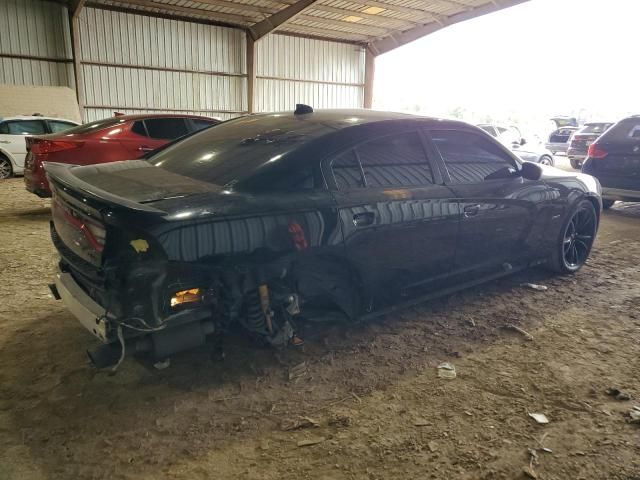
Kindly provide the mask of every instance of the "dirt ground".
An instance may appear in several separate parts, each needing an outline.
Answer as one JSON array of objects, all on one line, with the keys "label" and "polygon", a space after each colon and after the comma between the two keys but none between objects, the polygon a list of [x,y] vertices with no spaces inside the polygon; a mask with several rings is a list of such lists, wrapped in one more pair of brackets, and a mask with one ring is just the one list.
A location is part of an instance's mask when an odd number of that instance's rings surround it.
[{"label": "dirt ground", "polygon": [[[576,480],[581,479],[640,480],[640,425],[628,423],[628,411],[640,402],[640,205],[622,204],[604,214],[598,239],[588,265],[575,276],[551,278],[544,270],[534,270],[361,325],[313,325],[303,331],[307,344],[302,351],[275,351],[257,348],[241,337],[229,339],[224,362],[214,361],[206,349],[174,357],[170,369],[158,370],[128,358],[114,376],[89,367],[84,350],[97,343],[47,291],[55,258],[48,236],[48,202],[24,192],[22,178],[0,182],[0,348],[0,479],[405,479],[526,479],[525,466],[540,479]],[[438,378],[436,366],[445,361],[455,365],[456,379]],[[618,400],[605,393],[612,386],[630,395],[631,400]],[[525,281],[546,285],[548,291],[536,291],[520,286]],[[527,413],[543,413],[550,423],[537,425]],[[506,325],[516,325],[532,335],[532,341]]]}]

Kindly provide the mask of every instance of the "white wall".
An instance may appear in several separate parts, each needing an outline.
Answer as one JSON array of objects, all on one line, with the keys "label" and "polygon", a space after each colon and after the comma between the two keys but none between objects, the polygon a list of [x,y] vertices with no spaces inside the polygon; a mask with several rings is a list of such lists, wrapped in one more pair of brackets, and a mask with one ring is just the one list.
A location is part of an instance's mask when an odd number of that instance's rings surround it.
[{"label": "white wall", "polygon": [[69,86],[74,88],[73,68],[67,9],[61,4],[36,0],[0,0],[0,84],[51,86]]},{"label": "white wall", "polygon": [[[92,8],[83,8],[79,18],[80,99],[85,122],[110,116],[116,111],[127,113],[158,112],[193,113],[225,119],[247,112],[246,39],[243,30]],[[256,111],[293,110],[296,103],[307,103],[316,108],[361,107],[363,103],[364,50],[356,45],[271,34],[256,43],[256,82],[254,103]],[[58,3],[40,0],[0,0],[0,83],[32,85],[68,85],[75,89],[70,34],[67,8]]]},{"label": "white wall", "polygon": [[133,113],[166,111],[206,115],[224,119],[244,113],[247,109],[246,88],[245,35],[242,30],[144,16],[85,7],[80,14],[80,56],[86,121],[112,115],[113,111]]},{"label": "white wall", "polygon": [[363,106],[364,62],[364,48],[355,45],[280,35],[268,35],[256,44],[257,65],[256,104],[256,111],[270,111],[293,110],[295,103],[305,103],[317,108],[359,108]]}]

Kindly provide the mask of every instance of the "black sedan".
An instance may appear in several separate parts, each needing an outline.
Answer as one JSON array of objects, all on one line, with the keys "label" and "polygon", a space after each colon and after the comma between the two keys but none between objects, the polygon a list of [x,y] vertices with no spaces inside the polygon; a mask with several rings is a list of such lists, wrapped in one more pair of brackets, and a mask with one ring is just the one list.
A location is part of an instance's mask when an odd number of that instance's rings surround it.
[{"label": "black sedan", "polygon": [[559,273],[574,273],[585,263],[596,235],[601,207],[599,183],[590,176],[523,162],[482,130],[460,122],[362,110],[316,111],[301,105],[294,112],[246,116],[220,124],[172,145],[148,159],[80,167],[49,163],[46,167],[53,188],[52,237],[61,258],[53,291],[88,329],[106,344],[89,354],[98,366],[106,366],[133,352],[148,352],[159,360],[204,343],[208,334],[223,332],[237,321],[259,340],[274,345],[300,344],[295,325],[308,319],[330,316],[351,320],[377,314],[404,302],[417,301],[473,285],[543,262]]},{"label": "black sedan", "polygon": [[601,182],[604,208],[610,208],[616,200],[635,201],[640,201],[640,116],[634,116],[621,120],[594,142],[589,148],[587,158],[583,167],[582,171],[595,177]]}]

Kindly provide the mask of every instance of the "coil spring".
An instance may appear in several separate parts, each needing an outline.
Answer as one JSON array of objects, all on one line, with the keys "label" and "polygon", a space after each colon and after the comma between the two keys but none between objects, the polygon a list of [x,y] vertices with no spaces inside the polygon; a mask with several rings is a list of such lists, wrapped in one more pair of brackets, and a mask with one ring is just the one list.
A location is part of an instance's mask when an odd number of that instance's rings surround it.
[{"label": "coil spring", "polygon": [[246,302],[246,317],[244,322],[245,326],[249,331],[263,335],[268,335],[268,331],[265,318],[261,306],[258,292],[257,290],[248,295]]}]

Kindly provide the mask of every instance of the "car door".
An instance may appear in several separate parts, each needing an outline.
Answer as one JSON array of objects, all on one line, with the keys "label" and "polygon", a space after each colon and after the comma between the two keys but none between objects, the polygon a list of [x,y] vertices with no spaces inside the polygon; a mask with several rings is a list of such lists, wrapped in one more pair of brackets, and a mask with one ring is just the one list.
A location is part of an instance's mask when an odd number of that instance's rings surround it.
[{"label": "car door", "polygon": [[444,179],[459,199],[462,211],[455,262],[456,269],[463,270],[499,266],[535,256],[542,245],[544,232],[543,225],[549,215],[544,213],[545,207],[549,208],[555,192],[541,180],[534,181],[525,179],[515,173],[519,168],[518,162],[502,146],[478,132],[461,129],[430,129],[428,135],[441,156],[445,169],[443,173]]},{"label": "car door", "polygon": [[339,214],[347,258],[358,272],[372,308],[380,307],[393,302],[407,288],[449,271],[453,265],[459,214],[458,204],[449,188],[441,184],[440,172],[429,156],[421,133],[416,128],[404,132],[382,135],[372,133],[373,137],[345,150],[330,160],[331,180]]},{"label": "car door", "polygon": [[9,120],[0,125],[0,147],[10,155],[14,162],[14,167],[18,171],[22,171],[26,154],[26,148],[25,137],[32,135],[41,135],[47,133],[46,125],[43,120]]}]

